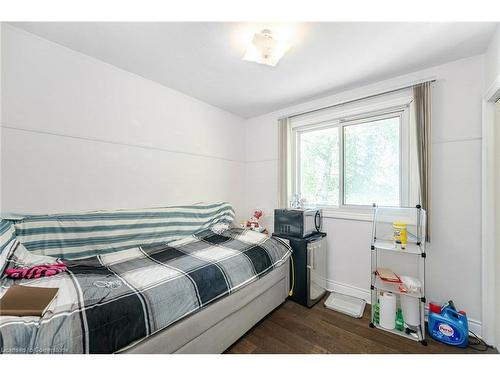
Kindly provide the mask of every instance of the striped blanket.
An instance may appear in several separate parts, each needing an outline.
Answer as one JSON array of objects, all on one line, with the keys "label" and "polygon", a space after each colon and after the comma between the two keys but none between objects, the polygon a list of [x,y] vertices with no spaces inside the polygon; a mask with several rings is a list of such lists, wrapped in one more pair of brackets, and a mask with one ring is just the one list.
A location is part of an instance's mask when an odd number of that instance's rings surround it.
[{"label": "striped blanket", "polygon": [[11,246],[14,240],[15,236],[15,231],[12,222],[8,221],[0,220],[0,277],[4,271],[6,267],[6,263],[7,251]]},{"label": "striped blanket", "polygon": [[13,223],[9,221],[4,220],[0,220],[0,253],[4,252],[3,251],[15,237],[15,231]]},{"label": "striped blanket", "polygon": [[[68,271],[52,277],[33,280],[14,280],[3,277],[0,281],[0,298],[13,283],[37,287],[58,287],[59,291],[56,300],[42,318],[4,316],[0,317],[0,353],[112,353],[132,345],[216,300],[236,291],[263,276],[286,261],[291,251],[288,245],[277,238],[270,238],[263,234],[241,229],[230,229],[218,234],[211,230],[205,230],[171,243],[146,245],[78,260],[65,261]],[[49,256],[32,254],[17,241],[10,250],[7,262],[8,267],[53,263],[55,259]]]},{"label": "striped blanket", "polygon": [[[99,211],[77,214],[47,215],[28,216],[18,220],[0,222],[0,238],[11,239],[14,228],[16,238],[30,251],[35,254],[46,255],[68,259],[78,259],[101,254],[114,252],[136,246],[147,244],[158,244],[173,241],[201,230],[209,228],[217,224],[230,224],[234,219],[234,211],[230,203],[202,204],[148,209],[128,210]],[[7,231],[2,236],[2,230]]]}]

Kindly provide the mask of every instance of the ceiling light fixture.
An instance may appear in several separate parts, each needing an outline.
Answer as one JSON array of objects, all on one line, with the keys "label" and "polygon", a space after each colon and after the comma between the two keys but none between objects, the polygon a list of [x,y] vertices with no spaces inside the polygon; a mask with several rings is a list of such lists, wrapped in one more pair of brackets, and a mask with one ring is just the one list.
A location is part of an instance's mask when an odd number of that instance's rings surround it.
[{"label": "ceiling light fixture", "polygon": [[269,29],[263,29],[260,33],[255,33],[251,43],[248,46],[245,54],[242,60],[250,61],[275,67],[289,48],[288,44],[282,41],[275,39]]}]

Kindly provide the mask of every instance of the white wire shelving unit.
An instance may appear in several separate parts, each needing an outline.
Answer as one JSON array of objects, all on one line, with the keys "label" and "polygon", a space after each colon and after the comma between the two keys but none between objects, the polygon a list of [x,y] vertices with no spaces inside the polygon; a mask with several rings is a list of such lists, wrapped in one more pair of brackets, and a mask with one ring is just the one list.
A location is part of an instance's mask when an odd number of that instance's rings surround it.
[{"label": "white wire shelving unit", "polygon": [[[374,214],[371,249],[371,320],[370,327],[383,330],[427,345],[425,334],[425,324],[424,317],[426,300],[425,295],[425,277],[426,243],[425,239],[426,227],[426,211],[419,205],[412,207],[381,207],[374,205]],[[409,326],[405,321],[405,327],[403,331],[387,329],[381,326],[375,320],[375,306],[379,299],[380,292],[390,292],[396,295],[397,303],[400,304],[401,295],[419,299],[419,307],[420,323],[416,326]],[[399,288],[399,284],[384,282],[377,274],[377,269],[380,265],[380,256],[382,252],[386,258],[396,254],[404,254],[409,263],[415,263],[409,259],[414,258],[418,264],[418,269],[415,273],[421,284],[420,290],[416,292],[402,292]],[[408,240],[405,250],[395,243],[393,236],[393,223],[398,221],[407,224]],[[398,269],[392,270],[398,275]]]}]

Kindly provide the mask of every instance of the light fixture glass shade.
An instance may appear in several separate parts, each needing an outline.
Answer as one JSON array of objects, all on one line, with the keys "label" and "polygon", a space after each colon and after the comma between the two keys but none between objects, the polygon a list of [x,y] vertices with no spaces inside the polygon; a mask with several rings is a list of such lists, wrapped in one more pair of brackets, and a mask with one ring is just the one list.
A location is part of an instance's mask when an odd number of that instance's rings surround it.
[{"label": "light fixture glass shade", "polygon": [[258,33],[255,34],[252,41],[249,45],[243,58],[246,61],[250,61],[271,66],[276,66],[280,59],[281,59],[288,49],[287,45],[273,38],[270,30],[265,29]]}]

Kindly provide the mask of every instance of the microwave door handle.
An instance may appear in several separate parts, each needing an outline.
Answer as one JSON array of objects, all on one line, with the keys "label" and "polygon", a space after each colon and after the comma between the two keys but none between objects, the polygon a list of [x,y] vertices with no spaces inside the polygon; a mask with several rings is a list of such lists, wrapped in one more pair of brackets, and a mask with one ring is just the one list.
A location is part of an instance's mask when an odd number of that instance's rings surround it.
[{"label": "microwave door handle", "polygon": [[321,220],[319,211],[316,211],[314,219],[315,230],[319,232],[321,223],[320,224],[320,220]]}]

